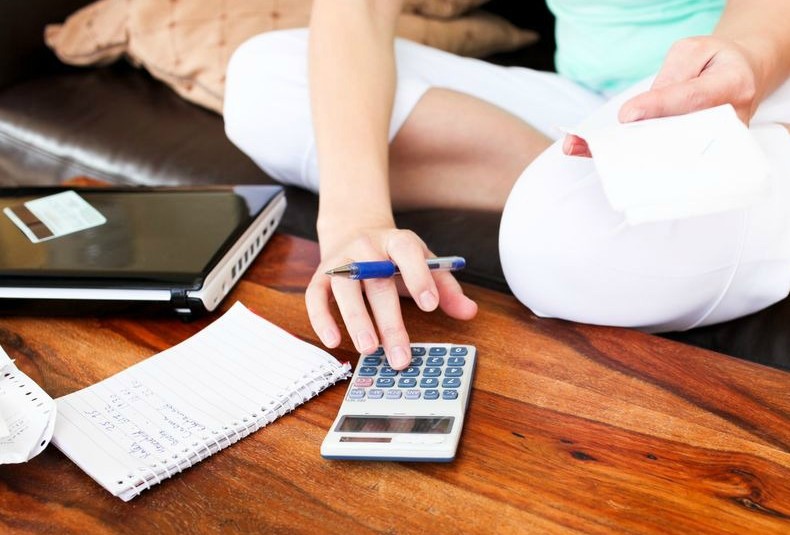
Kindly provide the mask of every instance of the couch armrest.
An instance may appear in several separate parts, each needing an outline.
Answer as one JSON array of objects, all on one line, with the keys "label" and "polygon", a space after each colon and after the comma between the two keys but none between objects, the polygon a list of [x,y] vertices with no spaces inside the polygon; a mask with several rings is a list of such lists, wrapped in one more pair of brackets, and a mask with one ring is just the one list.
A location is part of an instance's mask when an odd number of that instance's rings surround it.
[{"label": "couch armrest", "polygon": [[57,64],[53,54],[46,47],[43,40],[43,31],[46,24],[62,21],[71,13],[91,0],[2,0],[2,15],[0,15],[0,89],[16,81],[50,69]]}]

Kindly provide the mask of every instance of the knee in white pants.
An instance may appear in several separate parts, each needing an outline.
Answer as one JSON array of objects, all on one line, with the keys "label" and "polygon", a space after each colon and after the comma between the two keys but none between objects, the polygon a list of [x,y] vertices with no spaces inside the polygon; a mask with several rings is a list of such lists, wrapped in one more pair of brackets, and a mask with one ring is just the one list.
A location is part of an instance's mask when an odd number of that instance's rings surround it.
[{"label": "knee in white pants", "polygon": [[310,116],[307,74],[307,29],[270,32],[253,37],[244,43],[234,52],[227,69],[224,108],[225,131],[229,139],[269,174],[281,182],[315,189],[314,185],[305,183],[304,170],[305,159],[312,146],[312,125]]},{"label": "knee in white pants", "polygon": [[704,320],[715,308],[726,289],[739,260],[739,245],[743,232],[743,218],[737,213],[660,224],[626,225],[623,216],[609,207],[590,159],[563,158],[556,143],[530,166],[515,185],[504,211],[500,231],[500,254],[505,277],[515,296],[536,314],[586,323],[642,328],[653,331],[680,330],[689,328]]}]

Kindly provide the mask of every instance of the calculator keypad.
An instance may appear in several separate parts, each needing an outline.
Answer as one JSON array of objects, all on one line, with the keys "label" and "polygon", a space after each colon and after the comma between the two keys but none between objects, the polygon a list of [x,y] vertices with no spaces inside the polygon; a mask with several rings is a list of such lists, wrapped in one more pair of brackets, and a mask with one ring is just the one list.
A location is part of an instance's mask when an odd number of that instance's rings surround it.
[{"label": "calculator keypad", "polygon": [[373,354],[362,357],[356,379],[347,394],[347,399],[355,401],[372,400],[395,400],[399,399],[414,400],[453,400],[458,398],[459,390],[467,378],[464,373],[464,368],[467,364],[468,348],[461,347],[431,346],[433,347],[411,347],[412,360],[409,367],[400,371],[395,370],[387,364],[383,349],[379,347]]}]

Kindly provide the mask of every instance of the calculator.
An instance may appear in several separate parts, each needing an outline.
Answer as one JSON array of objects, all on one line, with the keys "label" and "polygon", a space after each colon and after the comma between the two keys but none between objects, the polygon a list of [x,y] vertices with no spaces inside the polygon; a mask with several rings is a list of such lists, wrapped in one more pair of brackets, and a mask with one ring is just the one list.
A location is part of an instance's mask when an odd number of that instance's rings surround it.
[{"label": "calculator", "polygon": [[454,459],[463,424],[465,411],[469,400],[476,361],[476,350],[475,346],[440,343],[416,343],[411,345],[412,359],[408,368],[398,371],[388,365],[382,347],[372,354],[361,356],[338,414],[321,446],[321,456],[330,459],[450,462]]}]

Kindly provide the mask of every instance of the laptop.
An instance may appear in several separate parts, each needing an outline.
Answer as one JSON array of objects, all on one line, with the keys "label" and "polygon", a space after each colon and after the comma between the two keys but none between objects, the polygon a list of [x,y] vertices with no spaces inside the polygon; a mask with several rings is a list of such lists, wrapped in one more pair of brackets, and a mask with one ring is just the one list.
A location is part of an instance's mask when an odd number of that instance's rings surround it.
[{"label": "laptop", "polygon": [[147,188],[143,187],[107,188],[0,188],[0,303],[5,311],[12,311],[27,304],[55,303],[73,305],[84,302],[107,303],[144,303],[166,305],[184,318],[214,310],[233,287],[270,238],[280,221],[286,206],[283,188],[278,185],[194,188]]}]

